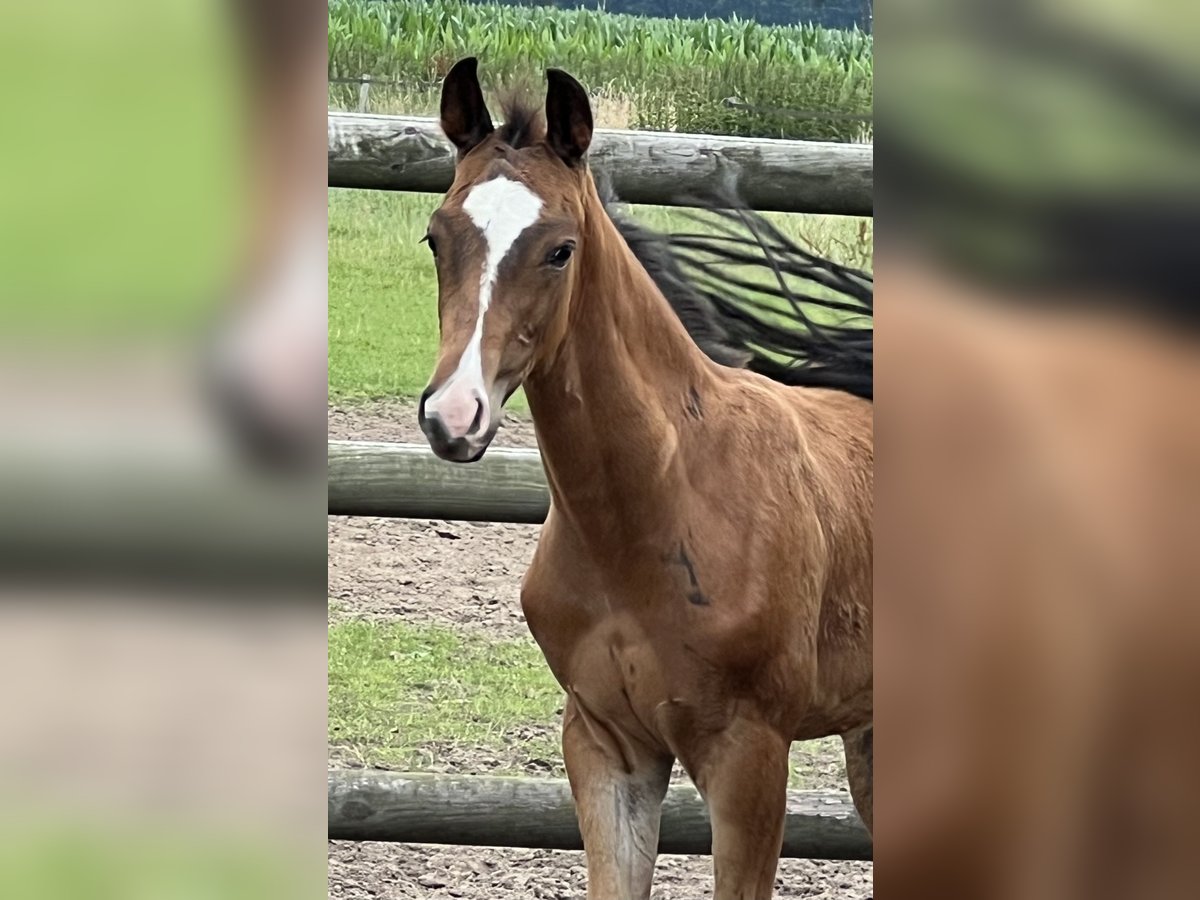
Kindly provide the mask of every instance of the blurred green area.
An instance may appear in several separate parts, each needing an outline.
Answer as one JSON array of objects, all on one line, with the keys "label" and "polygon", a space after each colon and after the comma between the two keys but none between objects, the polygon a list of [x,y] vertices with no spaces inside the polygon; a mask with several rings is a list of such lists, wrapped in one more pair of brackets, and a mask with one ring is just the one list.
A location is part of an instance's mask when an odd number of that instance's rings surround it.
[{"label": "blurred green area", "polygon": [[[53,1],[5,6],[0,27],[0,73],[7,100],[0,152],[0,331],[6,379],[5,434],[37,443],[44,471],[90,473],[81,460],[125,458],[141,480],[162,459],[210,459],[206,437],[158,357],[130,352],[122,339],[170,348],[191,335],[229,284],[247,216],[242,128],[247,91],[226,3],[215,0],[108,0],[98,3]],[[71,704],[105,678],[105,649],[92,610],[106,623],[130,596],[150,608],[197,608],[212,596],[175,585],[168,569],[148,587],[137,575],[162,564],[155,546],[126,544],[121,536],[137,515],[125,502],[111,502],[98,525],[81,517],[59,478],[29,495],[45,518],[48,565],[19,573],[2,587],[8,645],[3,656],[24,679],[5,706],[2,770],[15,792],[36,797],[25,806],[0,796],[0,898],[135,900],[304,897],[323,891],[324,822],[314,815],[304,858],[298,858],[296,833],[278,825],[282,815],[239,794],[246,806],[222,819],[181,790],[179,797],[156,782],[165,768],[174,785],[229,784],[248,771],[287,772],[290,752],[272,753],[232,726],[231,706],[182,705],[176,692],[184,665],[176,655],[164,662],[164,636],[177,630],[198,641],[194,622],[158,628],[144,611],[127,627],[119,658],[142,670],[115,688],[87,695],[95,718],[87,723]],[[66,509],[70,532],[112,537],[139,560],[132,580],[84,569],[54,521]],[[40,671],[12,656],[46,616],[54,621],[52,647],[86,668],[89,678],[69,678],[53,655]],[[176,735],[136,693],[139,686],[162,690],[196,731],[175,743]],[[239,750],[225,770],[205,755],[196,766],[180,762],[200,743],[195,734],[214,735]],[[196,523],[185,496],[172,501],[168,484],[159,496],[172,522]],[[108,467],[85,483],[94,492],[120,494],[124,475]],[[161,393],[127,402],[145,384],[126,380],[123,362],[138,375],[162,376]],[[22,381],[61,375],[66,389],[28,390]],[[11,502],[0,507],[24,534],[31,524]],[[4,456],[5,488],[29,488]],[[63,352],[83,344],[89,352],[79,367]],[[208,653],[204,675],[211,681],[220,653]],[[238,682],[242,693],[255,688],[252,672]],[[234,627],[226,645],[245,639],[245,628]],[[320,770],[313,769],[312,789],[320,797]],[[320,650],[308,657],[319,673]],[[179,417],[155,418],[165,408]]]},{"label": "blurred green area", "polygon": [[103,3],[53,3],[9,5],[0,34],[0,76],[6,86],[8,134],[0,147],[0,330],[22,329],[69,338],[177,330],[191,324],[229,279],[240,219],[239,73],[223,5],[209,0],[109,0]]},{"label": "blurred green area", "polygon": [[[979,2],[946,5],[924,0],[892,8],[876,32],[889,50],[878,110],[890,156],[889,188],[908,218],[905,237],[921,241],[964,270],[1029,281],[1067,259],[1078,270],[1081,259],[1093,251],[1104,261],[1164,243],[1162,236],[1138,229],[1139,213],[1195,205],[1200,198],[1200,167],[1196,166],[1200,115],[1200,61],[1193,38],[1200,23],[1200,5],[1173,0],[1139,3],[1117,0],[1024,3],[1001,9]],[[1078,239],[1076,234],[1103,221],[1110,230],[1128,229],[1121,239],[1102,247]]]},{"label": "blurred green area", "polygon": [[199,831],[180,833],[177,828],[118,825],[112,823],[39,823],[31,827],[0,829],[0,897],[45,900],[228,900],[302,897],[301,872],[311,876],[321,860],[307,861],[301,865],[272,848]]}]

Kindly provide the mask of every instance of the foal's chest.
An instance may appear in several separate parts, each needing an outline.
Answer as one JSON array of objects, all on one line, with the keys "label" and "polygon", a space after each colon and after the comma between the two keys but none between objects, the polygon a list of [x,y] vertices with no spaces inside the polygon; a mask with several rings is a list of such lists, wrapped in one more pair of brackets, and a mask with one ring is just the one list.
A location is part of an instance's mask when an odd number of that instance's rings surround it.
[{"label": "foal's chest", "polygon": [[[552,541],[549,548],[540,547],[522,590],[522,602],[528,624],[559,682],[599,719],[650,744],[667,747],[660,714],[664,703],[707,710],[719,717],[735,695],[744,692],[747,665],[760,666],[768,643],[773,641],[768,623],[757,617],[752,597],[734,596],[726,586],[717,584],[687,552],[664,553],[652,572],[607,572],[544,550],[556,547]],[[755,650],[742,660],[744,647]]]}]

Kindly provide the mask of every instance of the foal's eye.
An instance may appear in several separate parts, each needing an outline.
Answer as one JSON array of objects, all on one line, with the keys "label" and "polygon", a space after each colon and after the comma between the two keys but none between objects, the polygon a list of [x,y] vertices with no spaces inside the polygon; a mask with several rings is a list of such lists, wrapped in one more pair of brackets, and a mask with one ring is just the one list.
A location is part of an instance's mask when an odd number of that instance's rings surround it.
[{"label": "foal's eye", "polygon": [[432,254],[436,258],[437,256],[437,246],[435,240],[428,232],[420,241],[427,244]]},{"label": "foal's eye", "polygon": [[572,242],[568,242],[552,250],[547,259],[547,264],[558,269],[564,268],[573,253],[574,245]]}]

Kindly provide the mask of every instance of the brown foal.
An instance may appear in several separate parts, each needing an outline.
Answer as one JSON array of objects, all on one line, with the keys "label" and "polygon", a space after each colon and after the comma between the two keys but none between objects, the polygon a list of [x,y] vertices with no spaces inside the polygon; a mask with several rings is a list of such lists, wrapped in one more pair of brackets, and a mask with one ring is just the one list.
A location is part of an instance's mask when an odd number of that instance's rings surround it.
[{"label": "brown foal", "polygon": [[698,349],[605,210],[585,161],[593,124],[586,93],[570,75],[551,69],[544,121],[520,112],[494,130],[477,79],[474,58],[457,63],[444,82],[441,110],[442,128],[459,150],[454,183],[428,226],[439,278],[440,352],[419,417],[436,454],[461,463],[480,458],[497,430],[504,400],[521,385],[525,386],[552,495],[552,506],[523,586],[522,605],[532,632],[567,697],[562,745],[585,844],[591,900],[643,900],[650,896],[661,805],[674,759],[680,759],[711,811],[717,900],[771,897],[781,844],[790,742],[842,734],[854,799],[866,823],[871,822],[872,610],[872,406],[841,391],[787,387],[745,370],[718,366]]}]

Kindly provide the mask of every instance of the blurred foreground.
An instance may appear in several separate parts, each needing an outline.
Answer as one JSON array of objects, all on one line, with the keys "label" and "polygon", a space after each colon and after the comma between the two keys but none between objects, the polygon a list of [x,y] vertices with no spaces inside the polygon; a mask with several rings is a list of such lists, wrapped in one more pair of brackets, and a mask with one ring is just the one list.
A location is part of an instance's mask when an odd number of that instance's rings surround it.
[{"label": "blurred foreground", "polygon": [[1194,4],[917,3],[883,11],[877,20],[879,189],[877,357],[876,888],[878,898],[1003,898],[1009,900],[1195,897],[1200,878],[1200,768],[1200,555],[1196,553],[1200,506],[1200,363],[1196,343],[1200,234],[1200,81],[1190,39],[1199,18]]},{"label": "blurred foreground", "polygon": [[[0,897],[292,897],[324,891],[325,648],[324,331],[324,8],[310,3],[119,2],[7,9],[0,37],[12,105],[0,176],[0,563],[6,600],[0,611],[3,735],[0,739]],[[1200,188],[1195,4],[909,3],[877,18],[879,188],[878,685],[877,896],[1038,899],[1194,897],[1199,880],[1200,620],[1198,369],[1194,332]]]},{"label": "blurred foreground", "polygon": [[0,597],[0,897],[314,897],[323,895],[325,728],[325,369],[324,8],[316,3],[222,4],[206,0],[118,0],[102,4],[58,3],[5,8],[0,33],[9,127],[0,162]]}]

